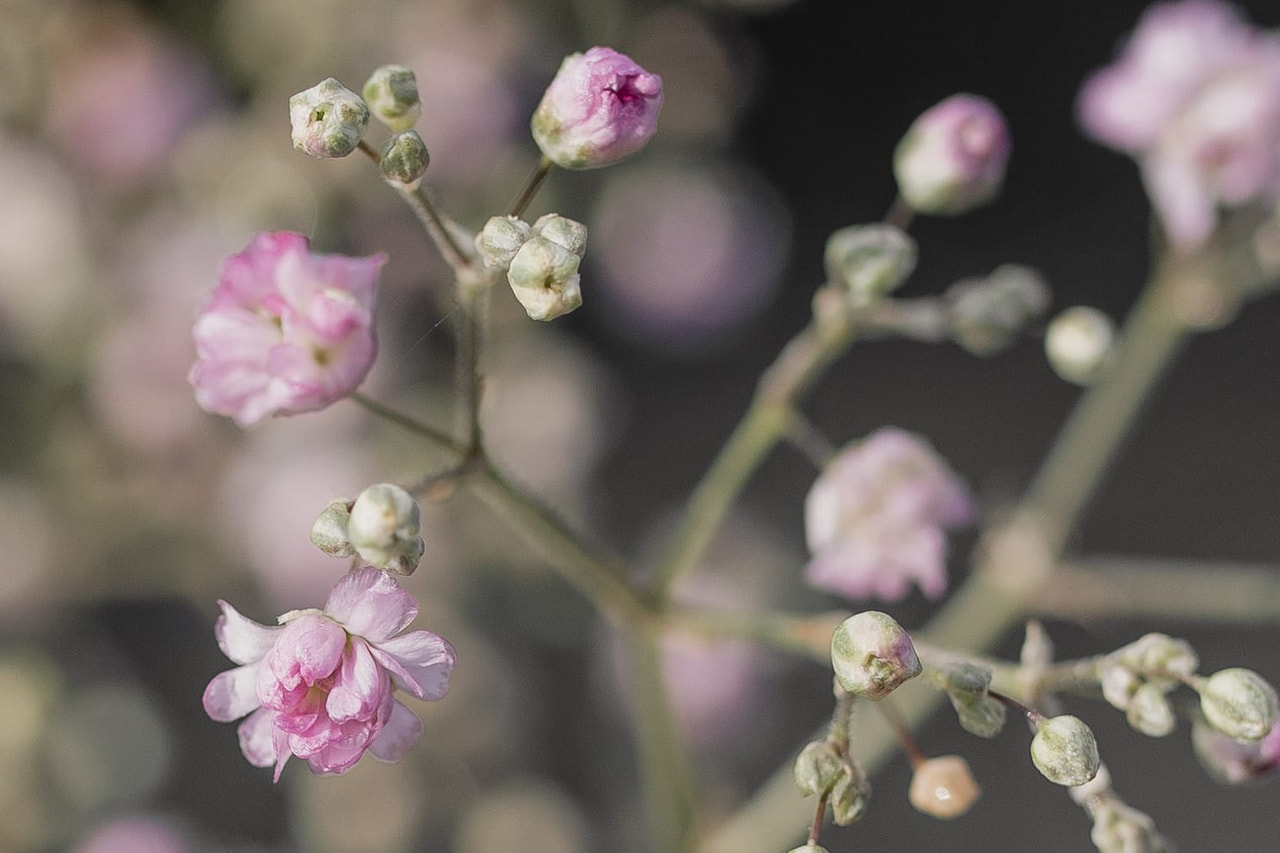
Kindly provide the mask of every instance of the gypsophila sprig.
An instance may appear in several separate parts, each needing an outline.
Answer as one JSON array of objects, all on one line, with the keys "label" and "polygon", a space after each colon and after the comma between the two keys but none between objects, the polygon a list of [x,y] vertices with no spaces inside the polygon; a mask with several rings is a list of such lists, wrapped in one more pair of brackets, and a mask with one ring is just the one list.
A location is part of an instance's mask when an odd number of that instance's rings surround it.
[{"label": "gypsophila sprig", "polygon": [[395,697],[400,691],[424,700],[439,700],[445,696],[456,656],[451,645],[440,636],[424,630],[402,633],[418,614],[418,601],[383,570],[364,568],[348,573],[334,586],[323,609],[295,610],[280,616],[278,628],[265,626],[246,618],[226,602],[219,601],[222,612],[215,629],[220,649],[238,666],[213,678],[202,697],[206,712],[214,721],[229,722],[245,717],[238,729],[241,750],[252,765],[273,768],[276,781],[292,756],[305,760],[315,774],[341,774],[349,770],[366,752],[385,762],[401,759],[421,734],[422,722]]},{"label": "gypsophila sprig", "polygon": [[993,199],[1001,188],[1010,152],[1010,137],[1003,116],[990,100],[972,94],[957,94],[930,108],[916,120],[898,145],[894,155],[894,171],[901,195],[915,211],[928,214],[955,215],[967,212]]}]

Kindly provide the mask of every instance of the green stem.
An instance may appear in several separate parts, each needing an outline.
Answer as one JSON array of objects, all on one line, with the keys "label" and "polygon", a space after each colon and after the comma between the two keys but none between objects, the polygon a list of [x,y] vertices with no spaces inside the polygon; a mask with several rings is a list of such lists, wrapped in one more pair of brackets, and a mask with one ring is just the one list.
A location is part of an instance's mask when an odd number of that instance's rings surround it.
[{"label": "green stem", "polygon": [[507,216],[518,218],[522,216],[541,186],[553,166],[552,161],[544,155],[540,158],[539,162],[531,174],[522,190],[509,209]]},{"label": "green stem", "polygon": [[487,327],[487,315],[489,287],[471,287],[460,280],[457,288],[458,298],[457,322],[455,326],[456,344],[455,382],[458,395],[456,429],[460,441],[470,454],[479,454],[484,446],[480,413],[484,380],[482,361],[484,331]]},{"label": "green stem", "polygon": [[397,185],[393,185],[401,197],[414,213],[446,261],[459,275],[472,268],[471,253],[463,249],[456,241],[444,219],[426,195],[423,185],[419,183],[411,188]]},{"label": "green stem", "polygon": [[466,449],[445,432],[395,410],[359,392],[351,394],[351,400],[374,414],[426,440],[438,449],[456,457],[455,461],[461,461],[466,455]]}]

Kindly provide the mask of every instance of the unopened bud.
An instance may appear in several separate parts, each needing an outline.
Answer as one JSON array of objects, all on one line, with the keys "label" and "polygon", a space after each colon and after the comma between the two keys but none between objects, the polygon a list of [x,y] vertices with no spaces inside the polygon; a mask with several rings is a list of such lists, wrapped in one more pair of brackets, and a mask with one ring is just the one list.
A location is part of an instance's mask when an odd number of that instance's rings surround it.
[{"label": "unopened bud", "polygon": [[961,727],[975,735],[986,738],[993,738],[1002,730],[1007,712],[1005,706],[987,693],[992,673],[985,667],[969,663],[954,663],[943,666],[938,672],[937,681],[946,692],[957,714]]},{"label": "unopened bud", "polygon": [[798,756],[793,767],[793,774],[797,787],[803,796],[820,795],[831,790],[844,772],[845,758],[828,740],[810,742]]},{"label": "unopened bud", "polygon": [[1091,840],[1100,853],[1166,853],[1169,849],[1166,841],[1160,835],[1150,817],[1113,797],[1109,797],[1098,804],[1093,810],[1094,824],[1091,833]]},{"label": "unopened bud", "polygon": [[1089,727],[1079,718],[1067,714],[1042,720],[1031,744],[1031,756],[1036,767],[1049,781],[1066,786],[1082,785],[1093,779],[1098,771],[1100,760],[1096,741]]},{"label": "unopened bud", "polygon": [[1096,309],[1085,306],[1075,306],[1064,311],[1052,320],[1046,332],[1045,347],[1050,366],[1063,380],[1086,386],[1097,376],[1109,356],[1114,335],[1114,325],[1109,317]]},{"label": "unopened bud", "polygon": [[349,557],[356,554],[348,536],[348,527],[350,516],[351,502],[339,499],[329,503],[316,519],[310,533],[310,541],[324,553],[332,557]]},{"label": "unopened bud", "polygon": [[1134,693],[1126,710],[1126,717],[1131,727],[1140,732],[1152,737],[1163,737],[1173,732],[1176,727],[1176,716],[1164,690],[1152,683],[1146,683],[1139,687]]},{"label": "unopened bud", "polygon": [[512,259],[508,271],[508,281],[516,297],[531,319],[545,321],[554,319],[580,307],[582,300],[578,270],[581,258],[561,245],[541,236],[531,236],[520,248]]},{"label": "unopened bud", "polygon": [[389,181],[409,187],[417,183],[422,177],[429,165],[429,153],[420,135],[414,130],[410,129],[395,134],[384,142],[380,150],[380,169],[383,177]]},{"label": "unopened bud", "polygon": [[328,78],[315,86],[292,96],[289,100],[293,147],[311,156],[321,158],[343,157],[351,153],[362,139],[370,117],[368,106],[357,94],[347,89],[335,78]]},{"label": "unopened bud", "polygon": [[1149,633],[1116,651],[1112,656],[1145,676],[1149,681],[1169,687],[1176,686],[1180,678],[1194,675],[1199,665],[1198,656],[1190,644],[1183,640],[1160,633]]},{"label": "unopened bud", "polygon": [[488,220],[475,238],[475,246],[482,261],[487,268],[504,270],[508,268],[516,254],[533,233],[529,224],[515,217],[509,216],[494,216]]},{"label": "unopened bud", "polygon": [[829,280],[841,284],[854,304],[864,304],[886,295],[901,285],[915,268],[917,257],[915,241],[899,228],[885,224],[871,224],[845,227],[834,232],[827,241],[825,251],[825,266]]},{"label": "unopened bud", "polygon": [[348,533],[352,545],[360,556],[374,566],[409,575],[415,570],[424,550],[424,544],[420,536],[420,514],[417,502],[405,489],[392,484],[377,484],[364,490],[352,505]]},{"label": "unopened bud", "polygon": [[1214,728],[1232,738],[1244,741],[1257,741],[1267,735],[1277,723],[1277,694],[1273,687],[1255,672],[1242,668],[1230,668],[1213,674],[1199,686],[1201,699],[1200,706],[1207,722]]},{"label": "unopened bud", "polygon": [[916,211],[931,214],[954,215],[966,212],[988,201],[996,195],[1002,184],[1010,151],[1009,135],[1002,114],[988,99],[969,94],[957,94],[941,102],[925,112],[914,122],[894,152],[894,171],[902,198]]},{"label": "unopened bud", "polygon": [[853,759],[846,759],[840,776],[831,790],[829,801],[835,822],[839,825],[845,826],[860,820],[865,814],[869,804],[871,793],[871,785],[860,763]]},{"label": "unopened bud", "polygon": [[874,700],[882,699],[903,683],[919,674],[923,668],[907,632],[889,615],[876,611],[866,611],[847,618],[834,632],[832,640],[832,661],[836,679],[844,690],[851,694]]},{"label": "unopened bud", "polygon": [[952,338],[961,346],[976,356],[990,356],[1012,345],[1028,325],[1043,316],[1049,306],[1051,295],[1048,285],[1038,271],[1021,265],[1007,264],[996,269],[988,277],[964,279],[953,284],[944,295],[948,308]]},{"label": "unopened bud", "polygon": [[942,819],[955,818],[967,812],[980,795],[981,791],[966,760],[956,754],[927,759],[916,768],[909,789],[909,802],[920,812]]},{"label": "unopened bud", "polygon": [[541,217],[532,225],[532,233],[558,244],[581,258],[585,254],[588,232],[587,225],[553,213]]},{"label": "unopened bud", "polygon": [[384,65],[375,70],[363,86],[362,93],[374,116],[393,131],[400,132],[412,128],[420,116],[421,110],[418,88],[414,72],[406,67],[398,65]]}]

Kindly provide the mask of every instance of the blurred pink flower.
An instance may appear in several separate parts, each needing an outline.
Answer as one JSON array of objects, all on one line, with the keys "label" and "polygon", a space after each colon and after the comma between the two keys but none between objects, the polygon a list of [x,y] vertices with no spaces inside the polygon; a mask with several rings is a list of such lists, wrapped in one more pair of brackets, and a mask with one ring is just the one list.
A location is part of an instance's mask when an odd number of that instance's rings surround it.
[{"label": "blurred pink flower", "polygon": [[251,764],[261,767],[274,766],[276,781],[291,755],[306,760],[315,774],[346,773],[367,750],[383,762],[401,759],[421,734],[422,722],[393,696],[397,687],[423,700],[438,700],[445,696],[456,655],[450,643],[427,630],[400,634],[418,614],[418,602],[385,571],[366,567],[348,573],[334,586],[323,609],[294,610],[281,616],[279,628],[253,623],[224,601],[215,632],[221,649],[239,667],[219,674],[207,685],[202,701],[210,718],[226,723],[247,715],[238,730],[241,749]]},{"label": "blurred pink flower", "polygon": [[911,126],[895,151],[894,168],[901,195],[917,212],[953,215],[969,211],[994,197],[1002,185],[1010,152],[1010,137],[1004,118],[994,104],[986,98],[969,94],[956,94],[942,101],[924,112]]},{"label": "blurred pink flower", "polygon": [[1085,130],[1102,142],[1138,158],[1147,189],[1174,245],[1191,250],[1205,241],[1215,227],[1217,205],[1234,206],[1280,199],[1280,37],[1250,27],[1233,7],[1213,0],[1185,0],[1155,5],[1145,13],[1118,61],[1091,76],[1080,93],[1079,114]]},{"label": "blurred pink flower", "polygon": [[1268,734],[1259,741],[1250,743],[1240,742],[1203,724],[1196,724],[1192,731],[1195,751],[1202,764],[1216,779],[1229,784],[1240,784],[1260,780],[1273,775],[1280,769],[1280,724],[1274,726]]},{"label": "blurred pink flower", "polygon": [[232,416],[244,428],[272,415],[288,415],[321,409],[354,392],[371,369],[377,350],[372,316],[378,272],[386,259],[384,255],[359,258],[311,253],[306,237],[291,232],[261,233],[248,248],[226,260],[218,284],[193,327],[198,358],[189,375],[198,403],[208,411]]},{"label": "blurred pink flower", "polygon": [[191,853],[193,847],[186,837],[164,820],[140,815],[133,815],[114,819],[101,825],[95,829],[75,846],[73,853]]},{"label": "blurred pink flower", "polygon": [[824,469],[807,496],[805,508],[806,539],[813,556],[805,571],[808,583],[854,599],[877,597],[890,601],[904,598],[913,580],[929,598],[938,598],[946,589],[946,530],[971,522],[974,512],[968,492],[945,463],[923,439],[898,428],[886,427],[847,447]]},{"label": "blurred pink flower", "polygon": [[586,169],[609,165],[639,151],[654,133],[663,98],[661,77],[646,71],[628,57],[606,47],[594,47],[583,53],[574,53],[565,58],[534,114],[531,125],[534,138],[545,156],[559,166],[572,169]]}]

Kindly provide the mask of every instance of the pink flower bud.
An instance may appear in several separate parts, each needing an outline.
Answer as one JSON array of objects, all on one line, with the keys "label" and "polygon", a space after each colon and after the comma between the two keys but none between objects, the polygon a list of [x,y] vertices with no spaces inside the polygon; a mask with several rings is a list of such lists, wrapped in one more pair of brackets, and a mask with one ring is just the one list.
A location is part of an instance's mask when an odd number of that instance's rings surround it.
[{"label": "pink flower bud", "polygon": [[558,166],[571,169],[587,169],[609,165],[639,151],[654,133],[663,98],[661,77],[647,72],[628,57],[606,47],[593,47],[585,53],[576,53],[566,57],[530,121],[533,136],[545,156]]},{"label": "pink flower bud", "polygon": [[315,774],[344,774],[367,751],[384,762],[400,759],[420,736],[423,724],[395,696],[401,690],[423,700],[440,700],[446,693],[456,654],[448,641],[426,630],[401,634],[418,613],[418,602],[385,571],[365,567],[346,574],[334,587],[323,609],[295,610],[280,617],[281,627],[267,627],[244,617],[225,601],[215,630],[220,648],[238,666],[213,678],[202,697],[206,713],[218,723],[244,718],[238,729],[241,751],[253,766],[274,767],[276,780],[291,756],[306,760]]},{"label": "pink flower bud", "polygon": [[968,94],[957,94],[932,107],[915,121],[897,147],[894,158],[894,170],[902,197],[916,211],[929,214],[954,215],[966,212],[992,199],[1001,188],[1010,152],[1010,139],[1003,116],[988,99]]},{"label": "pink flower bud", "polygon": [[383,255],[361,258],[311,253],[307,239],[293,232],[260,234],[248,248],[226,260],[218,284],[204,306],[193,329],[198,359],[188,375],[200,406],[208,411],[231,416],[244,428],[272,415],[288,415],[321,409],[353,393],[367,375],[377,352],[372,316],[378,272],[386,259]]},{"label": "pink flower bud", "polygon": [[922,665],[909,635],[890,615],[877,611],[864,611],[848,618],[834,632],[831,645],[831,657],[836,680],[846,692],[875,701],[882,699],[903,683],[921,673]]}]

